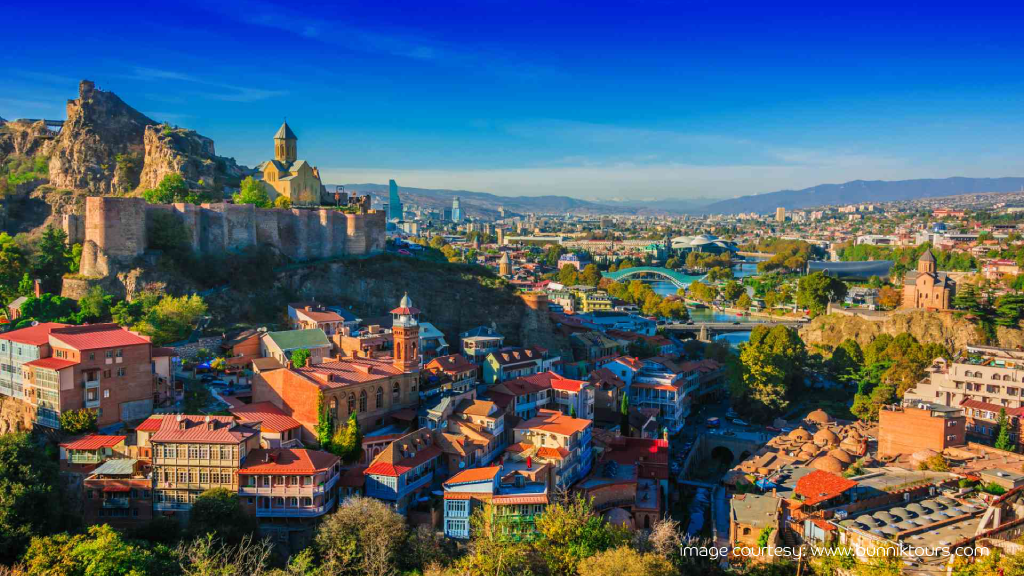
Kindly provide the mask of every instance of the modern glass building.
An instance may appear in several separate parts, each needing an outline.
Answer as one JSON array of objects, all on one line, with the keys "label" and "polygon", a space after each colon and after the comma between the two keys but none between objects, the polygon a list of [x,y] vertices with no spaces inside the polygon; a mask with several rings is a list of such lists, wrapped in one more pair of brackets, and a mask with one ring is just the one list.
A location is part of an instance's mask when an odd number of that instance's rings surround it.
[{"label": "modern glass building", "polygon": [[403,220],[403,207],[398,192],[398,187],[395,180],[391,179],[389,182],[388,220]]}]

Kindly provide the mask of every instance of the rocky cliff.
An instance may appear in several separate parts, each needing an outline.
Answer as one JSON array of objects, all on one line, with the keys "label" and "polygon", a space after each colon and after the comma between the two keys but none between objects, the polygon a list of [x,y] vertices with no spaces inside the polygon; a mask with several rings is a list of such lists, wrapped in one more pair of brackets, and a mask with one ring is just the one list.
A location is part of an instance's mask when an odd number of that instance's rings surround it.
[{"label": "rocky cliff", "polygon": [[138,188],[145,189],[155,187],[168,174],[180,174],[193,187],[201,187],[221,190],[224,186],[237,187],[248,170],[243,166],[239,166],[234,159],[216,156],[213,140],[200,135],[194,131],[166,126],[147,126],[144,135],[144,154]]},{"label": "rocky cliff", "polygon": [[[886,319],[877,321],[843,314],[834,314],[819,316],[800,329],[800,335],[806,344],[833,348],[849,337],[854,339],[863,347],[880,334],[897,335],[903,333],[909,333],[922,343],[937,343],[954,350],[962,349],[969,343],[978,343],[983,341],[975,324],[954,314],[922,311],[910,311],[888,315]],[[1024,331],[1000,327],[997,331],[998,345],[1008,347],[1015,347],[1024,343]]]},{"label": "rocky cliff", "polygon": [[67,101],[67,119],[52,149],[49,167],[50,183],[58,188],[83,189],[96,194],[124,193],[134,189],[138,184],[137,171],[132,168],[130,158],[142,158],[144,151],[143,141],[146,127],[158,123],[129,106],[113,93],[95,89],[93,82],[84,80],[79,85],[79,98]]},{"label": "rocky cliff", "polygon": [[53,146],[54,142],[49,136],[45,123],[41,120],[34,122],[19,120],[20,121],[0,122],[0,162],[4,161],[9,155],[33,156],[40,154],[48,155]]}]

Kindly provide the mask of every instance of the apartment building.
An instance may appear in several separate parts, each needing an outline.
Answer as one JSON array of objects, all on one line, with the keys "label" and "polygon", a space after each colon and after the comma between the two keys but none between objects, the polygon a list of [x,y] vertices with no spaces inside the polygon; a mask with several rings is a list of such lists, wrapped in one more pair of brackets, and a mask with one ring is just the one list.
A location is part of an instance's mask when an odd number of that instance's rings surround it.
[{"label": "apartment building", "polygon": [[435,443],[432,431],[422,428],[397,438],[381,451],[363,472],[366,478],[366,495],[392,504],[399,513],[405,514],[411,504],[420,494],[430,490],[443,449]]},{"label": "apartment building", "polygon": [[630,405],[639,408],[652,408],[658,410],[661,423],[674,432],[680,429],[689,415],[692,402],[700,387],[700,373],[695,362],[680,364],[673,360],[661,356],[642,360],[640,369],[629,387],[629,395]]},{"label": "apartment building", "polygon": [[150,472],[144,462],[133,458],[109,458],[93,470],[83,481],[83,521],[85,525],[108,524],[117,529],[129,529],[141,527],[153,520],[153,480]]},{"label": "apartment building", "polygon": [[990,406],[990,410],[997,413],[1002,407],[1008,410],[1024,407],[1024,351],[986,346],[969,345],[964,353],[949,361],[943,358],[936,359],[928,369],[925,377],[912,389],[905,394],[904,400],[913,402],[920,401],[950,406],[960,406],[968,399]]},{"label": "apartment building", "polygon": [[336,333],[340,333],[345,326],[345,319],[336,312],[328,309],[321,303],[310,302],[308,303],[293,303],[288,305],[288,314],[292,330],[321,329],[328,337]]},{"label": "apartment building", "polygon": [[877,453],[879,457],[894,457],[903,454],[912,454],[923,449],[930,449],[941,454],[947,447],[962,446],[966,443],[967,420],[961,407],[953,407],[922,402],[895,407],[884,406],[879,412],[878,446]]},{"label": "apartment building", "polygon": [[471,534],[470,518],[475,511],[489,505],[491,513],[487,520],[492,526],[498,521],[497,528],[508,535],[523,537],[533,531],[536,518],[543,513],[549,503],[549,487],[546,474],[547,469],[521,470],[511,463],[509,466],[493,466],[463,470],[443,483],[444,495],[444,533],[448,538],[467,539]]},{"label": "apartment building", "polygon": [[[25,400],[25,376],[24,363],[50,357],[49,332],[53,329],[67,326],[59,323],[40,323],[38,325],[0,334],[0,395]],[[41,416],[44,422],[35,422],[54,428],[60,427],[55,414],[58,399],[56,394],[48,394],[48,402],[54,406]]]},{"label": "apartment building", "polygon": [[552,364],[561,358],[555,357],[551,359],[545,349],[536,346],[528,348],[512,348],[500,350],[487,355],[483,364],[483,381],[488,384],[494,384],[508,380],[538,373],[550,368]]},{"label": "apartment building", "polygon": [[520,423],[514,429],[514,446],[509,448],[510,452],[518,453],[521,459],[548,461],[553,465],[553,483],[559,489],[567,488],[590,471],[592,460],[592,421],[564,415],[555,410],[542,410],[533,418]]},{"label": "apartment building", "polygon": [[299,550],[310,543],[316,520],[334,510],[338,501],[338,482],[341,475],[340,459],[335,455],[319,450],[274,448],[252,450],[238,470],[239,485],[238,492],[244,510],[257,518],[261,533],[276,542],[287,545],[291,550]]},{"label": "apartment building", "polygon": [[475,387],[478,380],[478,367],[461,354],[453,354],[434,358],[426,363],[422,375],[421,394],[427,396],[439,393],[449,393],[460,394]]},{"label": "apartment building", "polygon": [[476,364],[481,364],[489,353],[498,351],[504,344],[504,337],[491,327],[481,326],[474,329],[464,332],[459,335],[462,353],[469,359]]},{"label": "apartment building", "polygon": [[507,414],[513,415],[521,419],[528,419],[533,417],[542,409],[549,408],[554,397],[551,387],[550,379],[537,374],[528,376],[520,377],[497,384],[488,390],[489,398],[503,408]]},{"label": "apartment building", "polygon": [[151,448],[155,489],[154,511],[162,514],[186,517],[197,496],[206,490],[213,488],[225,488],[237,493],[239,489],[238,473],[250,451],[259,448],[260,436],[258,429],[236,424],[232,416],[167,414],[152,416],[137,427],[138,442],[148,442]]}]

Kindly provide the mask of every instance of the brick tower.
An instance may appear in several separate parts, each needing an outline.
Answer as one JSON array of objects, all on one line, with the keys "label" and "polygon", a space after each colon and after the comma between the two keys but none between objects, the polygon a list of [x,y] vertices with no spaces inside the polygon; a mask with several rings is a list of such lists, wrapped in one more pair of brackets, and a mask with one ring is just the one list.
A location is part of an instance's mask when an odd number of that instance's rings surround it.
[{"label": "brick tower", "polygon": [[419,369],[420,360],[419,351],[419,331],[418,316],[420,311],[412,305],[411,300],[406,293],[401,300],[398,308],[391,311],[394,320],[392,330],[394,343],[393,360],[393,365],[407,373]]}]

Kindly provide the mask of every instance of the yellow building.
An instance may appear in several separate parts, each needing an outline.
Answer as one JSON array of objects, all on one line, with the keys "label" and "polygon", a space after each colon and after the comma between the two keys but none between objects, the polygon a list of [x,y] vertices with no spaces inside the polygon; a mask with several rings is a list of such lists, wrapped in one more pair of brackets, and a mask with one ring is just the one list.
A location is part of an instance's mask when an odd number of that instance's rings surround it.
[{"label": "yellow building", "polygon": [[602,291],[589,291],[580,294],[581,311],[585,313],[597,311],[607,311],[612,309],[612,301],[608,294]]},{"label": "yellow building", "polygon": [[294,206],[320,206],[321,193],[324,189],[320,177],[318,168],[312,166],[304,160],[297,160],[297,137],[285,121],[274,136],[275,150],[274,159],[265,162],[257,168],[262,173],[257,175],[265,184],[272,201],[279,196],[287,197]]}]

